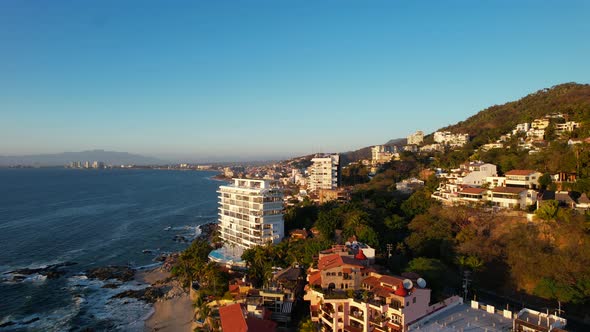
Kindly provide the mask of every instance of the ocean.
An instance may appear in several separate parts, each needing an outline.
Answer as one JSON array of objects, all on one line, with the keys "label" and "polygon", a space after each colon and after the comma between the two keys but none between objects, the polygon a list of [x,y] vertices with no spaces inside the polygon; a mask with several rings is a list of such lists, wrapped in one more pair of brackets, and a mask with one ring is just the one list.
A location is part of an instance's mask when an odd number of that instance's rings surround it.
[{"label": "ocean", "polygon": [[[86,278],[84,272],[90,268],[111,265],[131,265],[138,268],[153,265],[155,256],[163,253],[181,250],[188,244],[175,241],[174,236],[183,236],[190,240],[199,234],[198,226],[216,220],[217,206],[216,191],[221,182],[212,179],[214,172],[121,169],[89,170],[48,168],[44,169],[0,169],[0,327],[1,331],[78,331],[88,327],[97,330],[143,330],[143,320],[151,312],[151,305],[132,299],[110,299],[122,290],[146,287],[136,282],[123,283],[117,289],[103,288],[104,282]],[[77,264],[64,268],[67,275],[51,280],[37,273],[15,282],[7,272],[22,268],[34,268],[71,261]]]}]

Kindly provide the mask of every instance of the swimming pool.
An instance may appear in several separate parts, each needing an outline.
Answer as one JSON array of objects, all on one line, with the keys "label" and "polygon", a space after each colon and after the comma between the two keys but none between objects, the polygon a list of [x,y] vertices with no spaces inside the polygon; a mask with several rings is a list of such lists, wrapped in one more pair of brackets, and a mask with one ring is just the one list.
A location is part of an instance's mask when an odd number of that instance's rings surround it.
[{"label": "swimming pool", "polygon": [[211,260],[221,264],[229,265],[230,266],[245,267],[245,262],[241,259],[241,255],[243,251],[241,248],[231,248],[223,247],[218,249],[217,249],[210,252],[209,257]]}]

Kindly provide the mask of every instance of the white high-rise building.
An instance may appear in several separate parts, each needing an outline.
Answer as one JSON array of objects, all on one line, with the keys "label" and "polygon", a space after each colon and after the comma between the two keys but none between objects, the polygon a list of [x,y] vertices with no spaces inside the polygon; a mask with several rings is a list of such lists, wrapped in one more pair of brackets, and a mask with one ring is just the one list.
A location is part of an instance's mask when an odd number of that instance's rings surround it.
[{"label": "white high-rise building", "polygon": [[339,155],[337,154],[323,157],[316,157],[311,160],[313,164],[309,167],[308,171],[310,175],[309,178],[308,189],[313,192],[322,189],[336,189],[340,184],[340,172]]},{"label": "white high-rise building", "polygon": [[248,249],[258,245],[263,245],[269,242],[276,244],[284,237],[283,204],[283,193],[276,181],[266,180],[240,179],[233,179],[234,183],[230,185],[223,185],[219,187],[219,217],[220,235],[226,245],[238,247],[242,249]]},{"label": "white high-rise building", "polygon": [[416,131],[416,132],[407,136],[407,144],[410,145],[420,145],[423,141],[424,137],[424,133],[421,131]]}]

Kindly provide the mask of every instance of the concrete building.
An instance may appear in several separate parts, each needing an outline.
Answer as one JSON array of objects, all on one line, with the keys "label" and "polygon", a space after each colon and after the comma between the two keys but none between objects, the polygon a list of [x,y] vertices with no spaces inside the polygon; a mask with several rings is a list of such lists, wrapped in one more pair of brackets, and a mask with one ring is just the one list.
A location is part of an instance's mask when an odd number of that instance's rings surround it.
[{"label": "concrete building", "polygon": [[525,133],[529,131],[531,127],[531,124],[529,123],[520,123],[522,124],[518,124],[512,132],[513,136],[514,135],[518,133],[523,132]]},{"label": "concrete building", "polygon": [[505,181],[506,187],[519,187],[524,188],[535,189],[539,186],[538,180],[543,174],[534,170],[512,170],[505,173],[506,180]]},{"label": "concrete building", "polygon": [[311,160],[313,164],[308,168],[309,178],[308,187],[309,191],[314,192],[320,189],[334,189],[340,186],[341,171],[340,168],[340,156],[337,154],[321,157],[316,157]]},{"label": "concrete building", "polygon": [[524,308],[518,312],[514,320],[513,331],[520,332],[564,332],[567,322],[567,320],[558,316],[541,312],[526,308]]},{"label": "concrete building", "polygon": [[462,146],[469,142],[469,134],[454,134],[448,131],[436,131],[433,138],[435,142],[451,146]]},{"label": "concrete building", "polygon": [[464,172],[462,176],[457,178],[457,184],[459,184],[479,187],[485,183],[487,177],[492,177],[497,176],[497,166],[492,164],[477,161],[461,165],[461,170]]},{"label": "concrete building", "polygon": [[410,145],[420,145],[423,141],[424,137],[424,133],[421,131],[416,131],[416,132],[407,136],[407,144]]},{"label": "concrete building", "polygon": [[562,134],[567,132],[571,132],[580,127],[580,123],[572,121],[568,121],[564,123],[558,123],[555,128],[557,133]]},{"label": "concrete building", "polygon": [[308,284],[304,299],[310,301],[311,320],[319,323],[322,331],[343,331],[366,332],[372,331],[379,332],[408,331],[410,325],[431,314],[447,307],[460,304],[462,299],[456,296],[445,300],[441,303],[430,305],[430,289],[426,288],[426,281],[416,276],[407,278],[380,274],[368,266],[361,250],[355,255],[348,254],[344,251],[325,255],[320,254],[318,269],[310,269],[308,276]]},{"label": "concrete building", "polygon": [[518,187],[496,187],[490,191],[488,198],[491,202],[493,206],[505,208],[524,209],[530,205],[536,204],[537,200],[537,192],[526,188]]},{"label": "concrete building", "polygon": [[538,119],[535,119],[531,124],[531,128],[534,129],[540,130],[544,130],[548,127],[550,122],[549,118],[542,118]]},{"label": "concrete building", "polygon": [[375,164],[380,164],[388,162],[392,160],[392,158],[396,157],[397,153],[397,148],[395,147],[384,145],[379,145],[371,147],[372,163]]},{"label": "concrete building", "polygon": [[233,179],[233,185],[223,185],[219,187],[219,218],[220,234],[225,244],[246,249],[259,245],[263,245],[269,242],[276,243],[280,242],[284,235],[283,206],[283,193],[274,180]]}]

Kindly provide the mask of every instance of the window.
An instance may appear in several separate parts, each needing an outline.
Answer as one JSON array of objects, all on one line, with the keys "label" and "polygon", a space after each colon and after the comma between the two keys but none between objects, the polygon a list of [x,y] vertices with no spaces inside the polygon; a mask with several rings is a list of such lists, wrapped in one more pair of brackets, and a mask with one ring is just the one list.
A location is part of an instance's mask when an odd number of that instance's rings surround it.
[{"label": "window", "polygon": [[413,303],[416,303],[416,297],[413,298]]}]

